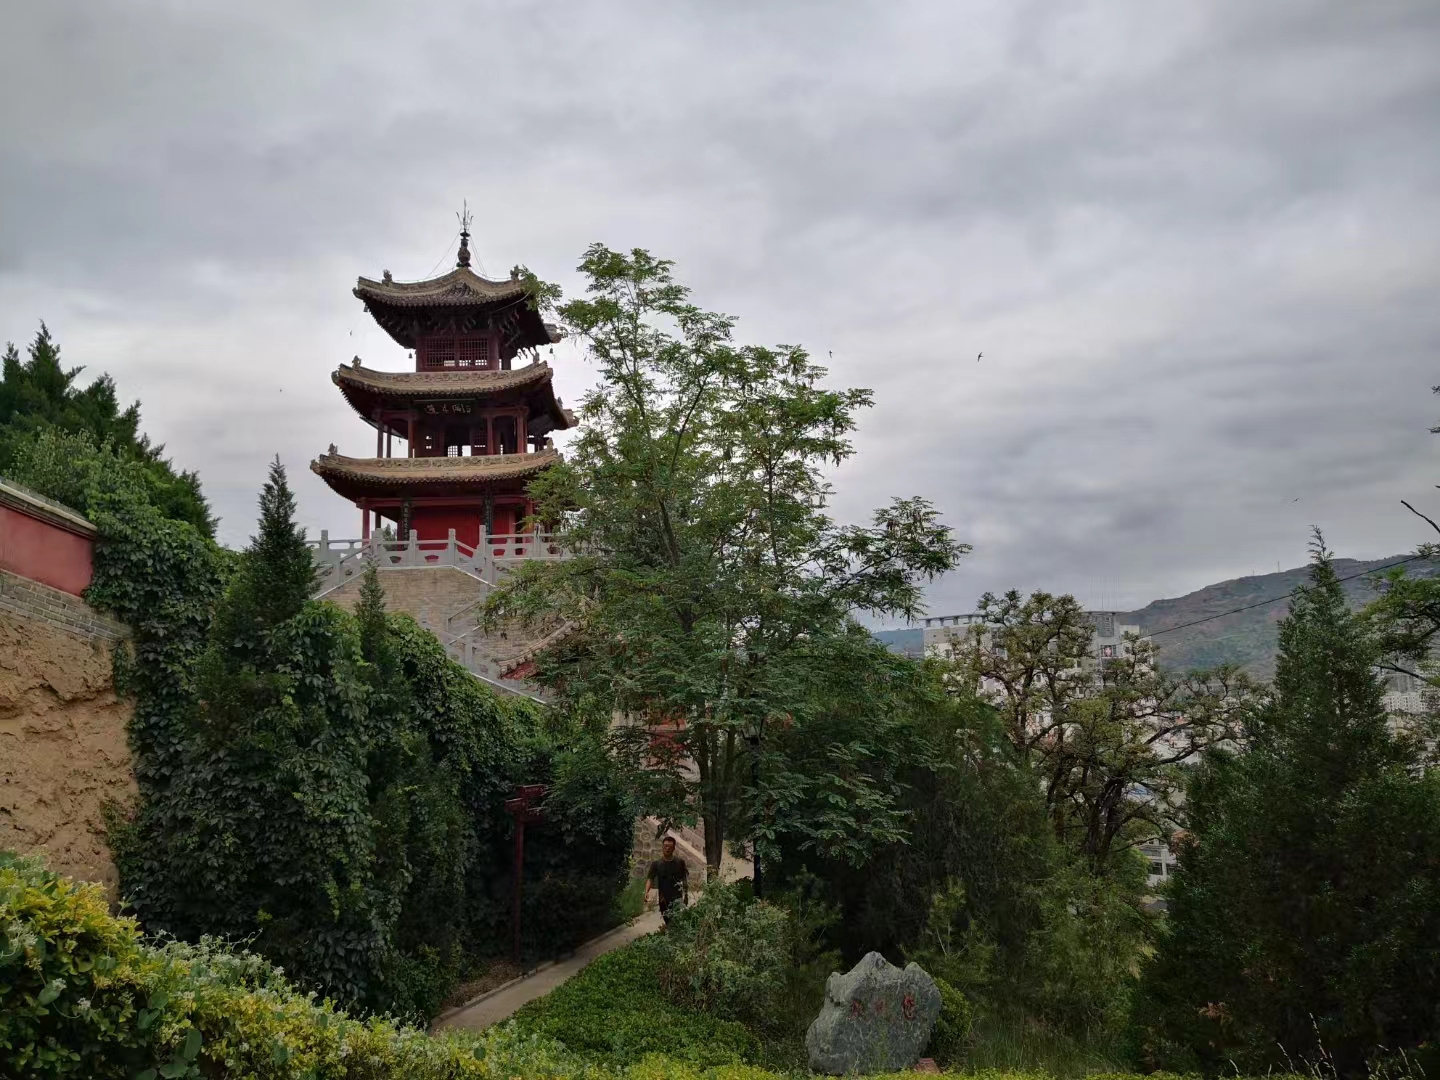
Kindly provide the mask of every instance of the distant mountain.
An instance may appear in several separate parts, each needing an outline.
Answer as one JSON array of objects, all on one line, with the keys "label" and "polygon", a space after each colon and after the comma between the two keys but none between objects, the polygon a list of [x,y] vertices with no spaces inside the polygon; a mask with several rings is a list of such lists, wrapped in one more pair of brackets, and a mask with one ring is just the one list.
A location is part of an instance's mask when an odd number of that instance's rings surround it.
[{"label": "distant mountain", "polygon": [[[1228,663],[1239,665],[1258,678],[1269,679],[1273,675],[1278,623],[1289,611],[1288,603],[1282,600],[1167,633],[1160,632],[1275,597],[1286,596],[1308,580],[1308,566],[1269,574],[1240,578],[1210,585],[1181,597],[1156,601],[1141,609],[1126,613],[1118,621],[1140,624],[1143,632],[1155,636],[1163,665],[1173,670],[1188,670]],[[1402,555],[1366,562],[1349,559],[1335,559],[1336,574],[1344,579],[1360,574],[1342,585],[1352,606],[1358,608],[1376,597],[1377,568],[1406,558]],[[1440,573],[1440,567],[1432,562],[1413,562],[1405,568],[1411,576],[1433,577]]]},{"label": "distant mountain", "polygon": [[873,636],[893,652],[914,658],[922,658],[924,651],[923,630],[918,628],[903,628],[899,629],[872,631]]},{"label": "distant mountain", "polygon": [[[1185,625],[1277,597],[1286,597],[1308,580],[1309,567],[1299,567],[1275,573],[1241,578],[1210,585],[1177,598],[1158,600],[1137,611],[1117,613],[1117,622],[1140,625],[1144,633],[1156,636],[1162,664],[1172,670],[1185,671],[1228,663],[1242,667],[1257,678],[1268,679],[1273,676],[1278,624],[1290,610],[1285,598],[1192,626]],[[1402,555],[1370,561],[1335,559],[1335,569],[1340,578],[1353,578],[1342,585],[1353,608],[1358,608],[1376,597],[1377,569],[1407,557]],[[875,637],[896,653],[911,656],[923,654],[923,630],[916,628],[875,631]],[[1430,577],[1440,575],[1440,564],[1420,561],[1405,566],[1411,576]],[[1185,626],[1170,633],[1168,628]]]}]

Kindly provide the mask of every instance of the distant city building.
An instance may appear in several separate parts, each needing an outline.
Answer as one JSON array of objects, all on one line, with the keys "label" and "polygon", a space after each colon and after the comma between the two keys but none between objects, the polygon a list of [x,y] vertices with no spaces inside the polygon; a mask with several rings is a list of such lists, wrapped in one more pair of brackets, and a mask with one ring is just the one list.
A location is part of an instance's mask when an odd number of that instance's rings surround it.
[{"label": "distant city building", "polygon": [[1390,673],[1386,679],[1385,708],[1390,714],[1403,717],[1422,715],[1434,710],[1439,703],[1436,689],[1423,679],[1416,676],[1400,673]]},{"label": "distant city building", "polygon": [[1175,872],[1177,861],[1174,855],[1166,844],[1158,839],[1139,844],[1140,853],[1147,859],[1147,887],[1154,888],[1160,886]]},{"label": "distant city building", "polygon": [[[922,622],[924,656],[946,659],[953,659],[958,648],[963,648],[973,640],[974,628],[984,624],[983,616],[975,613],[928,617]],[[1095,630],[1091,645],[1091,657],[1096,660],[1111,659],[1128,654],[1126,634],[1142,635],[1140,625],[1119,622],[1119,613],[1111,611],[1095,611],[1085,613]],[[982,629],[982,639],[989,636]]]}]

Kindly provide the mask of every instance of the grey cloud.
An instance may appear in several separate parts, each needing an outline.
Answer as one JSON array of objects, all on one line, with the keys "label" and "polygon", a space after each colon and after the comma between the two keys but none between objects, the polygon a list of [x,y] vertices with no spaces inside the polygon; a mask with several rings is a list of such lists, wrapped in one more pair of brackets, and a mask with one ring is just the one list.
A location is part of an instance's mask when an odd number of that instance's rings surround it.
[{"label": "grey cloud", "polygon": [[[357,272],[421,276],[442,256],[461,197],[477,208],[477,252],[494,273],[519,260],[574,291],[573,265],[589,241],[646,246],[675,259],[702,303],[739,315],[746,338],[807,342],[839,381],[875,387],[877,402],[857,432],[858,456],[837,472],[839,512],[854,519],[895,493],[931,496],[977,553],[931,593],[936,609],[963,609],[985,588],[1044,586],[1127,606],[1303,556],[1308,525],[1322,523],[1344,555],[1387,555],[1419,538],[1397,498],[1430,490],[1440,252],[1440,13],[1424,0],[1218,2],[1204,5],[791,2],[762,4],[254,3],[49,2],[11,15],[0,60],[0,338],[24,339],[47,317],[72,361],[111,371],[179,461],[200,469],[234,543],[247,536],[266,460],[277,450],[291,466],[308,524],[348,535],[357,516],[303,468],[326,443],[363,454],[366,430],[329,385],[328,371],[357,352],[379,367],[404,363],[347,292]],[[561,393],[573,400],[594,375],[570,350],[556,355]]]}]

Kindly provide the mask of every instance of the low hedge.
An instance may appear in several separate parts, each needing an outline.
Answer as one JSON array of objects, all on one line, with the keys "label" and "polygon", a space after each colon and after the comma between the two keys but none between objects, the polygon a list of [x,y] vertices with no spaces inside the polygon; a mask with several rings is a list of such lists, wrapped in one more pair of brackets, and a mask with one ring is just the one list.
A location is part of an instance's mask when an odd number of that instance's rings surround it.
[{"label": "low hedge", "polygon": [[568,1071],[564,1062],[547,1056],[545,1047],[453,1036],[433,1038],[421,1030],[382,1019],[356,1020],[295,989],[278,970],[253,954],[231,952],[214,944],[146,943],[133,920],[110,916],[101,887],[71,882],[45,870],[38,860],[0,852],[0,1074],[9,1077],[87,1077],[150,1080],[184,1077],[310,1078],[452,1078],[493,1076],[489,1049],[523,1052],[542,1073]]}]

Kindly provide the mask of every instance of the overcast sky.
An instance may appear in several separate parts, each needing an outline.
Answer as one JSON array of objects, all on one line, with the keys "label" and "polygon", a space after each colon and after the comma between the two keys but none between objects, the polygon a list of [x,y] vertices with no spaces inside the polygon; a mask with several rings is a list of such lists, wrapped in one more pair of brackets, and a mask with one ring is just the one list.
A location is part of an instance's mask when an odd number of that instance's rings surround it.
[{"label": "overcast sky", "polygon": [[[228,544],[245,543],[268,459],[287,463],[308,528],[358,536],[359,514],[307,470],[331,441],[349,454],[373,453],[373,441],[328,378],[340,361],[401,370],[406,359],[349,294],[357,274],[418,278],[453,264],[454,210],[470,200],[478,260],[496,277],[518,261],[575,293],[574,266],[590,241],[672,257],[701,304],[739,316],[743,340],[806,344],[843,384],[874,388],[853,459],[836,473],[838,516],[856,521],[894,494],[930,497],[975,553],[930,592],[932,613],[969,610],[981,591],[1011,587],[1072,591],[1088,607],[1130,608],[1219,580],[1301,564],[1312,523],[1341,555],[1372,558],[1412,549],[1425,535],[1400,498],[1437,510],[1440,351],[1440,6],[1432,0],[1349,0],[793,2],[271,2],[22,0],[6,7],[0,55],[0,337],[22,342],[46,319],[70,363],[111,373],[180,466],[199,469]],[[564,345],[553,356],[560,395],[574,402],[594,375],[581,354]]]}]

